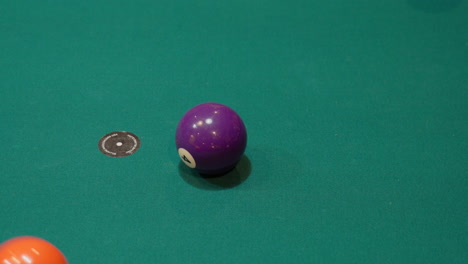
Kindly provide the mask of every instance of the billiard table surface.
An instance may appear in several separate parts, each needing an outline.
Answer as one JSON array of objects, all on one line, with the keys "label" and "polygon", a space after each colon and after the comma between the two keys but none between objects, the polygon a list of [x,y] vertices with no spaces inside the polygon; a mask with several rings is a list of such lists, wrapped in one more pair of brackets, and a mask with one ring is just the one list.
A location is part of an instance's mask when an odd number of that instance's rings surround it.
[{"label": "billiard table surface", "polygon": [[[234,1],[167,1],[24,1],[2,0],[0,4],[0,138],[0,242],[21,235],[32,235],[46,239],[61,249],[71,263],[468,263],[468,104],[468,2],[460,0],[334,1],[295,0],[291,1],[238,0]],[[203,102],[216,102],[228,105],[241,116],[247,128],[248,142],[244,157],[235,170],[221,177],[205,178],[187,168],[179,159],[175,145],[175,132],[178,121],[188,109]],[[133,155],[115,158],[99,152],[98,143],[103,136],[114,131],[129,131],[139,138],[141,146]]]}]

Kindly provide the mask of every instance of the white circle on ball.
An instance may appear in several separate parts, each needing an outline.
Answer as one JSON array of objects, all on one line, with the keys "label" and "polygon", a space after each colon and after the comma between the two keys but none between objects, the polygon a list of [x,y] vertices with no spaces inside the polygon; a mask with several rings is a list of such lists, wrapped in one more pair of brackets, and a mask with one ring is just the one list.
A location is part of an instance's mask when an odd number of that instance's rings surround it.
[{"label": "white circle on ball", "polygon": [[121,142],[117,142],[116,145],[120,147],[121,146],[124,144]]},{"label": "white circle on ball", "polygon": [[192,155],[185,149],[183,148],[179,148],[178,151],[178,153],[181,159],[187,166],[191,168],[195,168],[196,166],[196,162]]}]

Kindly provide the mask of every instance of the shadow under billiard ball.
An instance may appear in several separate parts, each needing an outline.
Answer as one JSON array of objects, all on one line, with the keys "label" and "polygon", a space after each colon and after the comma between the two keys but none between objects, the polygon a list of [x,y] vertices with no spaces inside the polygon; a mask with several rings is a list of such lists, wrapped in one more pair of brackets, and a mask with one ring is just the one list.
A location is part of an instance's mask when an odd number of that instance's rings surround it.
[{"label": "shadow under billiard ball", "polygon": [[234,169],[224,174],[220,175],[206,175],[200,174],[195,170],[188,167],[181,161],[180,161],[178,166],[179,174],[184,181],[193,186],[200,189],[209,190],[219,190],[232,188],[237,186],[244,182],[250,175],[251,171],[251,163],[247,156],[243,155],[241,159]]}]

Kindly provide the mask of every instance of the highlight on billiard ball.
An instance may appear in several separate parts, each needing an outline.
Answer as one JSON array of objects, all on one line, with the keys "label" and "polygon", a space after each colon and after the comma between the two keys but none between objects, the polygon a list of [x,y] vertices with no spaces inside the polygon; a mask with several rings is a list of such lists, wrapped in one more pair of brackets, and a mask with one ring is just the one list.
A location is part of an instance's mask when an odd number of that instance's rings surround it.
[{"label": "highlight on billiard ball", "polygon": [[68,263],[66,258],[59,249],[49,242],[40,238],[32,236],[20,236],[8,240],[0,244],[0,263],[3,264],[66,264]]},{"label": "highlight on billiard ball", "polygon": [[178,153],[182,161],[189,167],[196,170],[203,175],[221,175],[226,173],[235,168],[242,157],[246,148],[247,140],[247,134],[245,126],[239,115],[233,110],[225,105],[217,103],[203,103],[192,108],[184,114],[177,127],[176,134],[176,145]]}]

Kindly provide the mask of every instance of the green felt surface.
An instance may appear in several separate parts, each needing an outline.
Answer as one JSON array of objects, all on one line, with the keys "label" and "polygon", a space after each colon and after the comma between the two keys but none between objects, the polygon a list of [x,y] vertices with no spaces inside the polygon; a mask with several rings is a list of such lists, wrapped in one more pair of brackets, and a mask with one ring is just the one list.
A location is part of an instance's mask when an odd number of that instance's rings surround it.
[{"label": "green felt surface", "polygon": [[[468,86],[468,2],[459,0],[334,1],[278,0],[192,1],[26,1],[0,0],[0,135],[0,240],[24,234],[43,237],[58,246],[73,263],[467,263]],[[209,101],[227,104],[241,115],[248,129],[249,139],[245,160],[236,172],[223,178],[206,180],[181,167],[174,145],[175,128],[180,117],[192,106]],[[132,156],[111,159],[98,151],[97,144],[102,135],[119,130],[130,131],[141,138],[141,149]]]}]

